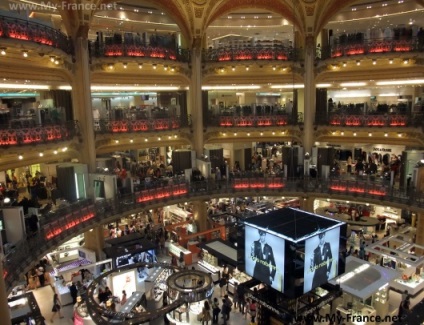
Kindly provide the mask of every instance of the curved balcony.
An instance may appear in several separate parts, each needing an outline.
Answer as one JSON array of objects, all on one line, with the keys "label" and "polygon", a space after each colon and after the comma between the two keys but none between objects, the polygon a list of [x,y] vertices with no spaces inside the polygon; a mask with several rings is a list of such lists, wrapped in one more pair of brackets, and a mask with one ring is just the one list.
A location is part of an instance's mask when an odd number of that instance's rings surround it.
[{"label": "curved balcony", "polygon": [[328,118],[328,124],[334,126],[348,126],[359,127],[406,127],[411,125],[411,121],[410,116],[406,115],[401,115],[397,114],[393,115],[360,115],[338,114],[330,114]]},{"label": "curved balcony", "polygon": [[301,113],[298,114],[297,119],[293,118],[291,115],[283,113],[277,113],[277,115],[266,115],[262,116],[252,115],[245,116],[237,115],[228,115],[224,114],[220,115],[210,115],[207,120],[207,126],[226,127],[239,127],[243,128],[264,127],[274,127],[279,126],[294,125],[303,122],[303,114]]},{"label": "curved balcony", "polygon": [[174,49],[158,46],[150,46],[138,44],[126,44],[122,43],[114,44],[107,44],[100,46],[97,42],[91,43],[91,52],[94,57],[101,58],[101,57],[110,58],[126,57],[131,58],[144,58],[159,59],[180,62],[190,62],[190,54],[189,50],[180,48]]},{"label": "curved balcony", "polygon": [[78,121],[68,121],[64,124],[42,125],[37,125],[19,128],[11,126],[13,125],[4,127],[0,126],[0,147],[17,146],[33,144],[38,144],[69,140],[79,133]]},{"label": "curved balcony", "polygon": [[94,129],[96,133],[114,133],[151,132],[172,130],[176,130],[182,128],[180,127],[188,126],[188,122],[179,117],[165,117],[161,118],[155,118],[149,119],[145,118],[141,119],[125,119],[121,120],[99,119],[94,119]]},{"label": "curved balcony", "polygon": [[215,182],[204,181],[164,186],[140,191],[127,196],[121,197],[95,204],[90,200],[86,200],[60,210],[55,213],[40,218],[40,229],[33,237],[21,241],[16,244],[13,253],[6,257],[3,274],[6,284],[6,289],[10,291],[23,273],[28,271],[34,262],[50,250],[80,233],[87,231],[92,228],[146,208],[153,208],[189,200],[207,200],[213,197],[232,196],[255,196],[259,195],[276,196],[287,195],[285,196],[314,197],[325,198],[365,200],[370,203],[389,205],[416,210],[424,211],[424,194],[420,192],[395,189],[382,182],[374,182],[370,180],[312,179],[307,178],[291,179],[286,179],[279,177],[241,177],[235,178],[228,182],[222,182],[219,187]]},{"label": "curved balcony", "polygon": [[420,52],[424,51],[424,41],[415,37],[409,36],[411,37],[383,39],[379,38],[373,39],[350,39],[338,38],[338,43],[328,47],[324,47],[321,51],[320,57],[324,60],[326,59],[362,55],[373,54],[396,53],[394,54],[413,52]]},{"label": "curved balcony", "polygon": [[73,42],[64,34],[57,30],[47,26],[30,21],[14,18],[4,16],[0,16],[0,37],[3,38],[15,39],[32,42],[53,47],[59,49],[68,54],[73,54]]},{"label": "curved balcony", "polygon": [[266,61],[292,61],[298,58],[297,52],[293,48],[280,45],[272,46],[268,46],[254,45],[256,46],[236,47],[232,47],[210,48],[203,51],[203,62],[222,62],[245,61],[249,60]]}]

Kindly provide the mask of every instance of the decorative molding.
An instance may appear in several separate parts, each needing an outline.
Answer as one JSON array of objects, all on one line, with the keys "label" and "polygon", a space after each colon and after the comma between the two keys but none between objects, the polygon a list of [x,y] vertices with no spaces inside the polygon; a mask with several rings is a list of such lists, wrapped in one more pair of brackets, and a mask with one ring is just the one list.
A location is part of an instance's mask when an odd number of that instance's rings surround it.
[{"label": "decorative molding", "polygon": [[[194,7],[195,17],[196,18],[201,18],[203,15],[204,8],[202,7]],[[200,29],[196,29],[196,31],[197,33],[197,30],[201,30]]]},{"label": "decorative molding", "polygon": [[308,16],[313,16],[314,14],[315,9],[315,5],[305,5],[305,9],[307,17]]}]

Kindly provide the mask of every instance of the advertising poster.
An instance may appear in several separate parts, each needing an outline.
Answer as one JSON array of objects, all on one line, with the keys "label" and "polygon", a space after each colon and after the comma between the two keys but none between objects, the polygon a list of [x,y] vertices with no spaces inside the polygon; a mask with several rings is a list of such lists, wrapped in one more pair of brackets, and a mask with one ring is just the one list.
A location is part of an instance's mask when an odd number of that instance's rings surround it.
[{"label": "advertising poster", "polygon": [[246,225],[245,228],[245,272],[249,275],[279,291],[283,291],[284,258],[285,246],[285,240],[274,235],[270,234],[265,231]]},{"label": "advertising poster", "polygon": [[122,292],[124,289],[129,297],[133,292],[137,291],[136,290],[136,283],[135,270],[131,270],[131,271],[120,273],[117,275],[113,276],[112,284],[113,286],[112,290],[114,296],[120,297],[122,296]]},{"label": "advertising poster", "polygon": [[336,276],[338,271],[339,246],[340,234],[340,227],[325,231],[306,240],[305,247],[305,258],[304,281],[304,293],[308,292],[317,287],[325,283]]}]

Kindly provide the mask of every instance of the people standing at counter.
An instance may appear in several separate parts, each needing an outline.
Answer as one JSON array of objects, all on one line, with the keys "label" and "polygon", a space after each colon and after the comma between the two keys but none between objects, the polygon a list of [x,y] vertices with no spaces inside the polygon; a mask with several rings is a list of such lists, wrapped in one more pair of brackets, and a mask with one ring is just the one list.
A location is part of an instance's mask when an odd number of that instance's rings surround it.
[{"label": "people standing at counter", "polygon": [[219,314],[221,311],[221,309],[219,307],[219,303],[217,298],[215,297],[212,303],[212,314],[213,312],[212,324],[217,324],[218,322]]},{"label": "people standing at counter", "polygon": [[73,281],[71,285],[69,288],[70,294],[72,298],[73,303],[74,305],[77,301],[78,291],[77,287]]},{"label": "people standing at counter", "polygon": [[211,319],[210,310],[210,306],[208,301],[206,300],[202,309],[202,325],[204,325],[206,321],[206,325],[208,325],[208,324]]}]

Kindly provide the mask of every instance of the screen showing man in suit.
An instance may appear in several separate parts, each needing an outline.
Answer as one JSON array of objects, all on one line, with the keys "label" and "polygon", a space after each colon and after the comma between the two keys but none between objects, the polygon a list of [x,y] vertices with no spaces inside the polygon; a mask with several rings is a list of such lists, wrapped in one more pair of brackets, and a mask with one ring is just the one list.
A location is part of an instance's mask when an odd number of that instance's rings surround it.
[{"label": "screen showing man in suit", "polygon": [[317,235],[306,240],[305,247],[305,259],[304,282],[304,293],[308,292],[313,289],[325,283],[329,280],[337,276],[339,251],[339,247],[340,227],[326,231],[322,231]]},{"label": "screen showing man in suit", "polygon": [[[284,239],[278,237],[270,234],[263,230],[252,227],[246,225],[245,230],[245,272],[260,281],[279,291],[283,291],[284,254],[285,249],[284,248],[285,243]],[[274,251],[278,252],[274,256]]]}]

